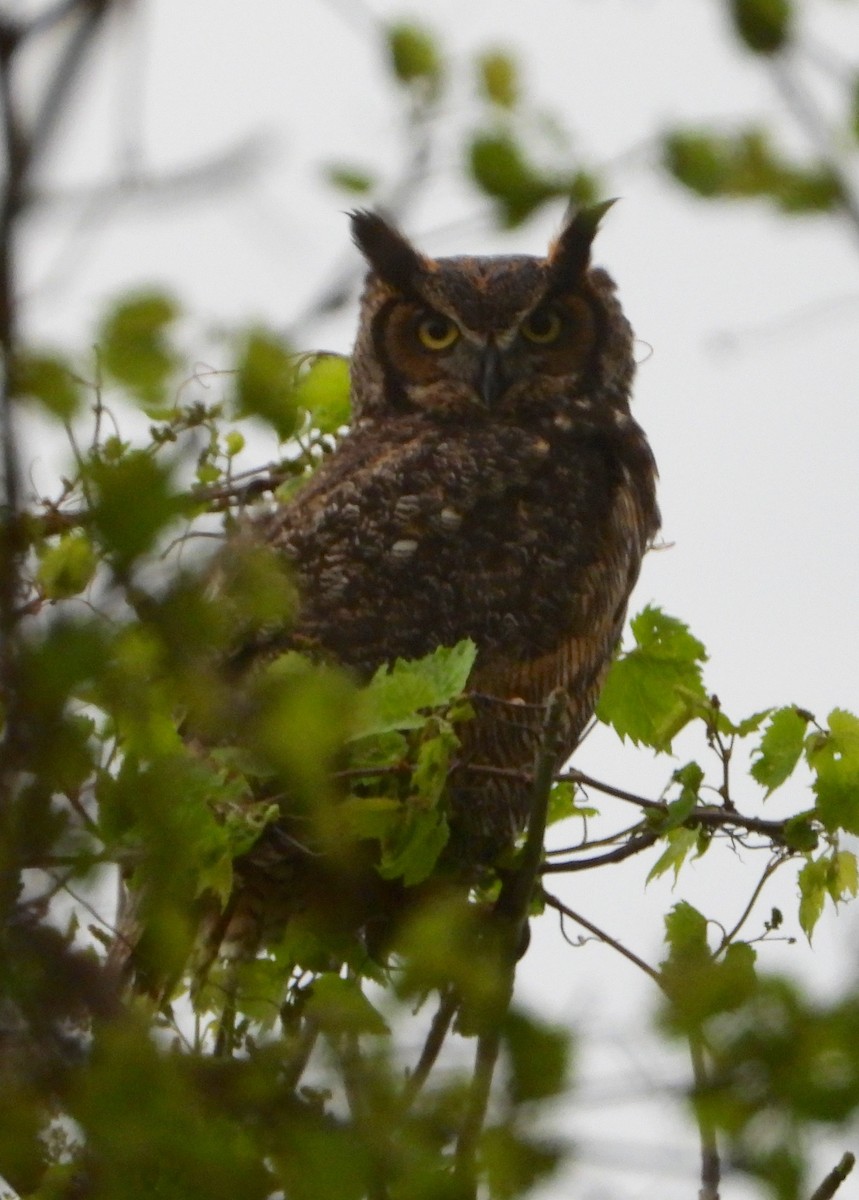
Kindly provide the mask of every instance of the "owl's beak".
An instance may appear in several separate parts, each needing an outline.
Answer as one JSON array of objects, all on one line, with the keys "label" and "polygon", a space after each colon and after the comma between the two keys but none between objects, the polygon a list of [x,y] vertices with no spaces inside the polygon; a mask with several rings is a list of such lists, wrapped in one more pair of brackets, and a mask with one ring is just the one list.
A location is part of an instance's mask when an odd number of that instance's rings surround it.
[{"label": "owl's beak", "polygon": [[480,395],[487,409],[493,409],[503,393],[506,381],[504,377],[502,352],[494,342],[489,342],[480,358],[478,385]]}]

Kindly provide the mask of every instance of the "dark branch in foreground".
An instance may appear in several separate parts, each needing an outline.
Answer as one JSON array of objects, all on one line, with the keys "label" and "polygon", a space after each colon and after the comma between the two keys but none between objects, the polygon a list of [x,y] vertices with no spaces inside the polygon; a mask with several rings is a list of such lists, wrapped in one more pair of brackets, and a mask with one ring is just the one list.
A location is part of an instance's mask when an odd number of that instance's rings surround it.
[{"label": "dark branch in foreground", "polygon": [[831,1200],[841,1185],[851,1173],[855,1163],[855,1156],[847,1151],[836,1166],[825,1178],[821,1184],[812,1195],[811,1200]]}]

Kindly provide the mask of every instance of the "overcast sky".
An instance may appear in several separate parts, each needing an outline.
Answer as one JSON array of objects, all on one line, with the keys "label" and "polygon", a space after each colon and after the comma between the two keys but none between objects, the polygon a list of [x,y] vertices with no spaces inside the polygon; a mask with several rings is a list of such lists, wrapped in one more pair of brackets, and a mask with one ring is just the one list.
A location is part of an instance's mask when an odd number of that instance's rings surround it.
[{"label": "overcast sky", "polygon": [[[36,339],[85,346],[105,296],[148,282],[175,290],[201,331],[260,319],[290,329],[325,283],[356,259],[342,212],[350,201],[321,181],[320,164],[347,160],[394,182],[405,150],[393,85],[384,74],[373,17],[413,17],[437,29],[452,52],[456,84],[446,106],[450,124],[425,192],[407,217],[407,229],[430,253],[543,252],[561,216],[560,204],[509,235],[491,232],[485,203],[455,178],[460,135],[475,115],[465,76],[473,52],[501,44],[518,54],[533,104],[555,114],[586,161],[608,166],[609,193],[621,196],[599,235],[594,257],[611,271],[641,341],[635,412],[651,439],[660,467],[666,549],[648,557],[633,605],[652,601],[687,621],[711,652],[708,682],[731,715],[796,701],[823,717],[836,705],[856,710],[859,471],[859,235],[830,217],[785,221],[760,204],[706,205],[664,182],[654,170],[653,136],[668,126],[771,120],[795,153],[807,148],[764,68],[735,49],[717,0],[372,0],[330,0],[164,0],[142,4],[112,30],[110,54],[94,63],[63,130],[63,148],[43,182],[59,196],[32,221],[26,247],[27,326]],[[596,1048],[582,1063],[585,1086],[564,1127],[586,1135],[575,1184],[577,1198],[651,1196],[655,1183],[666,1200],[694,1195],[695,1143],[667,1106],[662,1074],[682,1082],[680,1067],[663,1067],[639,1045],[638,1022],[655,1001],[652,990],[606,948],[568,949],[546,917],[522,974],[522,994],[545,1011],[591,1030]],[[650,862],[569,879],[563,895],[653,963],[660,957],[661,913],[682,897],[731,924],[750,889],[749,877],[722,852],[693,867],[672,896],[668,880],[641,889]],[[116,178],[119,167],[161,179],[248,145],[259,147],[254,167],[186,194],[86,204],[67,197]],[[846,67],[859,56],[859,5],[836,0],[805,0],[802,6],[816,60]],[[582,748],[577,765],[612,781],[656,795],[671,768],[597,735]],[[816,985],[832,989],[845,968],[844,931],[829,921],[817,936]],[[354,305],[335,319],[299,327],[305,347],[348,351],[355,320]],[[826,113],[838,94],[819,65],[803,61],[801,75]],[[812,970],[807,950],[776,945],[762,957],[774,969]],[[805,803],[797,791],[769,801],[774,816]],[[764,900],[796,908],[789,877]],[[751,1193],[733,1180],[723,1194],[737,1200]],[[759,794],[751,782],[738,790],[749,802]]]}]

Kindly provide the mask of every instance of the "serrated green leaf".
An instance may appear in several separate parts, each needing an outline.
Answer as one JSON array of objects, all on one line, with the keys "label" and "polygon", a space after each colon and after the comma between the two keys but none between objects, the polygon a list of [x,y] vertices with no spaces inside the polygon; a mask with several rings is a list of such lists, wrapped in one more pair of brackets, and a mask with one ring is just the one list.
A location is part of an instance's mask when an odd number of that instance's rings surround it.
[{"label": "serrated green leaf", "polygon": [[325,973],[315,980],[306,1007],[307,1014],[321,1027],[333,1035],[341,1037],[345,1034],[363,1035],[383,1035],[391,1031],[379,1012],[370,1002],[354,980],[341,978],[333,973]]},{"label": "serrated green leaf", "polygon": [[793,12],[790,0],[731,0],[730,8],[737,33],[748,48],[758,54],[771,54],[784,48],[790,37]]},{"label": "serrated green leaf", "polygon": [[16,362],[13,383],[15,397],[27,397],[37,400],[53,415],[64,421],[71,421],[81,407],[83,393],[81,384],[66,361],[59,354],[45,353],[24,354]]},{"label": "serrated green leaf", "polygon": [[707,942],[707,919],[687,901],[679,901],[664,917],[665,931],[665,940],[669,948],[669,958],[711,958]]},{"label": "serrated green leaf", "polygon": [[670,829],[666,837],[667,847],[649,872],[646,881],[648,883],[666,873],[669,869],[673,869],[676,884],[681,867],[690,852],[697,849],[698,835],[696,830],[682,827]]},{"label": "serrated green leaf", "polygon": [[297,406],[307,410],[310,414],[314,425],[323,433],[334,433],[348,423],[350,415],[350,372],[348,357],[333,354],[317,355],[308,369],[302,374],[295,388],[294,401]]},{"label": "serrated green leaf", "polygon": [[236,371],[234,406],[237,415],[241,417],[258,417],[273,427],[281,440],[285,440],[295,432],[300,421],[295,396],[296,368],[295,359],[281,338],[260,329],[249,332],[240,347]]},{"label": "serrated green leaf", "polygon": [[449,703],[464,690],[476,656],[475,644],[467,639],[452,647],[441,647],[422,659],[409,661],[398,659],[393,665],[380,667],[363,692],[363,714],[351,740],[384,733],[419,728],[425,723],[426,717],[423,711],[443,706]]},{"label": "serrated green leaf", "polygon": [[800,894],[799,917],[800,925],[810,943],[813,931],[822,913],[828,889],[829,863],[823,858],[808,861],[799,872],[798,879]]},{"label": "serrated green leaf", "polygon": [[817,797],[816,812],[825,828],[831,831],[842,829],[850,833],[859,834],[859,719],[851,713],[836,709],[829,715],[829,731],[808,741],[806,751],[807,759],[815,775],[813,787]]},{"label": "serrated green leaf", "polygon": [[615,661],[605,682],[597,708],[599,719],[612,726],[622,739],[628,737],[636,744],[642,743],[662,751],[670,749],[672,738],[692,715],[689,703],[682,697],[681,690],[685,689],[695,697],[705,696],[700,667],[706,659],[705,649],[683,623],[649,606],[633,619],[631,626],[637,645]]},{"label": "serrated green leaf", "polygon": [[793,706],[777,709],[772,715],[759,745],[753,752],[754,758],[750,770],[752,777],[765,788],[767,797],[788,779],[797,765],[803,750],[809,715]]},{"label": "serrated green leaf", "polygon": [[47,548],[41,555],[36,577],[46,597],[53,600],[67,598],[82,593],[92,580],[98,565],[95,549],[89,539],[83,534],[74,533],[64,536],[54,545]]},{"label": "serrated green leaf", "polygon": [[585,819],[599,815],[599,809],[589,804],[579,804],[577,800],[577,788],[572,782],[562,782],[554,785],[550,793],[547,820],[547,825],[554,824],[572,817],[577,817]]},{"label": "serrated green leaf", "polygon": [[489,51],[479,56],[477,63],[478,78],[481,89],[486,98],[501,108],[510,109],[514,108],[519,98],[520,90],[517,64],[512,55],[503,51]]},{"label": "serrated green leaf", "polygon": [[100,363],[104,370],[137,397],[149,415],[162,417],[167,382],[180,363],[179,356],[169,339],[169,329],[180,313],[176,303],[170,296],[157,292],[141,292],[122,299],[107,313],[100,326],[97,336]]},{"label": "serrated green leaf", "polygon": [[856,856],[853,852],[839,850],[832,855],[830,875],[828,886],[829,893],[834,902],[857,896],[859,889],[859,873]]},{"label": "serrated green leaf", "polygon": [[436,807],[432,809],[413,811],[403,823],[396,836],[384,846],[378,871],[385,880],[401,878],[405,886],[409,887],[421,882],[431,874],[449,838],[449,827],[444,813]]}]

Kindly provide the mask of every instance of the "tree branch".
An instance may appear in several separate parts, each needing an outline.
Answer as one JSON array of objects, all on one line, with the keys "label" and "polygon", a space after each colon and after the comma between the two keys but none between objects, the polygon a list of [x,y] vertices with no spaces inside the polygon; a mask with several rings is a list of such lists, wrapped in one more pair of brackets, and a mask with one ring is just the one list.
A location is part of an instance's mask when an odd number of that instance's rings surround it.
[{"label": "tree branch", "polygon": [[826,1177],[812,1195],[811,1200],[832,1200],[836,1192],[852,1171],[855,1163],[855,1156],[847,1151],[836,1166]]}]

